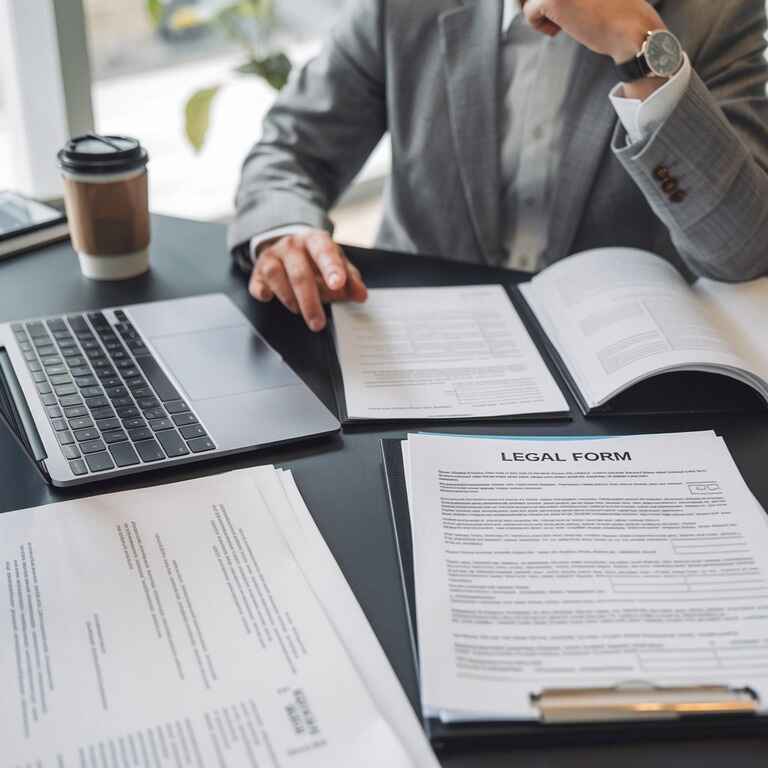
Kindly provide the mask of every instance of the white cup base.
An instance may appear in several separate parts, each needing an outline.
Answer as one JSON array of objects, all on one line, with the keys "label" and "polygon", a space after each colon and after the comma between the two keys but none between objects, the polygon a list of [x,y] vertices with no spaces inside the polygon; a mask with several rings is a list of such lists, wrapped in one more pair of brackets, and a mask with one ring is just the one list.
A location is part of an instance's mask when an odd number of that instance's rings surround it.
[{"label": "white cup base", "polygon": [[81,270],[85,277],[95,280],[120,280],[132,278],[144,273],[149,269],[149,253],[148,248],[140,251],[118,255],[98,256],[82,253],[78,253]]}]

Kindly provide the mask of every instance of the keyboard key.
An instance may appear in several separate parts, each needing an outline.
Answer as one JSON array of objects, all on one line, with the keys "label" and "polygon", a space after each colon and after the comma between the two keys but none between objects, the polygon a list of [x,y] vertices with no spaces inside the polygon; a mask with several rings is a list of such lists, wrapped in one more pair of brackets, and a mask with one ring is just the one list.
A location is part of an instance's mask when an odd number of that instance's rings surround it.
[{"label": "keyboard key", "polygon": [[33,361],[29,362],[28,363],[28,367],[31,372],[37,372],[42,371],[42,367],[40,363],[36,360]]},{"label": "keyboard key", "polygon": [[[84,366],[86,366],[86,362],[85,358],[80,355],[69,357],[66,360],[67,364],[70,368],[70,370]],[[91,369],[86,368],[87,372]]]},{"label": "keyboard key", "polygon": [[94,426],[92,419],[88,416],[83,416],[79,417],[76,417],[69,420],[69,425],[72,430],[76,430],[93,428]]},{"label": "keyboard key", "polygon": [[26,323],[26,329],[31,337],[36,338],[48,335],[46,330],[42,323],[38,321],[35,321]]},{"label": "keyboard key", "polygon": [[128,418],[123,420],[123,426],[128,429],[132,429],[146,426],[144,419],[140,417],[134,417],[132,418]]},{"label": "keyboard key", "polygon": [[114,315],[117,320],[121,323],[127,322],[128,319],[126,314],[123,310],[119,309],[114,311]]},{"label": "keyboard key", "polygon": [[33,380],[36,384],[40,383],[44,383],[48,380],[45,374],[41,372],[33,372],[32,375]]},{"label": "keyboard key", "polygon": [[56,418],[52,420],[52,425],[55,431],[60,432],[68,429],[68,425],[66,420],[62,418]]},{"label": "keyboard key", "polygon": [[45,383],[41,383],[36,385],[37,389],[40,394],[48,394],[52,392],[51,388],[46,381]]},{"label": "keyboard key", "polygon": [[65,431],[59,432],[56,434],[59,443],[62,447],[74,443],[74,439],[71,433],[67,430]]},{"label": "keyboard key", "polygon": [[194,438],[203,437],[207,437],[207,434],[204,429],[200,424],[195,424],[182,427],[179,430],[184,438],[188,441]]},{"label": "keyboard key", "polygon": [[142,386],[131,387],[131,391],[134,397],[138,398],[143,397],[154,397],[154,393],[150,387],[144,385]]},{"label": "keyboard key", "polygon": [[96,424],[99,429],[103,432],[118,429],[122,426],[120,420],[115,417],[106,418],[97,420]]},{"label": "keyboard key", "polygon": [[75,346],[69,347],[63,347],[61,353],[63,357],[68,359],[81,356],[80,350]]},{"label": "keyboard key", "polygon": [[85,442],[97,440],[100,436],[99,431],[94,427],[90,427],[92,428],[81,429],[74,432],[75,437],[78,442]]},{"label": "keyboard key", "polygon": [[[41,402],[46,406],[55,405],[57,401],[55,395],[51,393],[52,394],[45,394],[40,396]],[[61,404],[64,405],[64,403]]]},{"label": "keyboard key", "polygon": [[83,388],[88,387],[92,387],[97,385],[97,379],[92,375],[87,375],[83,376],[78,376],[74,379],[77,386]]},{"label": "keyboard key", "polygon": [[129,442],[122,442],[110,446],[109,450],[114,460],[118,467],[123,467],[135,465],[139,463],[139,459],[136,452],[133,447]]},{"label": "keyboard key", "polygon": [[94,408],[90,411],[92,418],[99,420],[102,419],[111,418],[115,416],[115,412],[111,407],[107,405],[107,406],[98,407]]},{"label": "keyboard key", "polygon": [[108,453],[105,451],[89,454],[85,458],[89,468],[93,472],[105,471],[114,469],[114,464]]},{"label": "keyboard key", "polygon": [[58,356],[58,349],[54,345],[48,344],[37,346],[37,353],[40,358],[45,358],[53,356]]},{"label": "keyboard key", "polygon": [[67,459],[75,459],[80,458],[81,454],[79,448],[74,444],[70,444],[62,446],[62,451],[64,455]]},{"label": "keyboard key", "polygon": [[54,385],[60,385],[71,384],[73,380],[68,373],[60,373],[58,374],[54,374],[50,376],[51,383]]},{"label": "keyboard key", "polygon": [[136,407],[132,406],[123,406],[116,409],[118,416],[123,419],[135,418],[140,416],[140,412]]},{"label": "keyboard key", "polygon": [[63,365],[58,365],[56,366],[47,366],[46,370],[49,376],[54,376],[68,373],[67,372],[67,368]]},{"label": "keyboard key", "polygon": [[66,325],[63,319],[59,318],[53,318],[46,321],[46,323],[50,331],[54,332],[57,331],[66,331]]},{"label": "keyboard key", "polygon": [[162,430],[166,430],[173,429],[173,425],[169,419],[165,418],[160,418],[158,419],[153,419],[149,421],[150,428],[157,432]]},{"label": "keyboard key", "polygon": [[143,409],[143,414],[145,418],[149,420],[156,419],[161,419],[166,418],[166,413],[162,407],[154,407],[156,408]]},{"label": "keyboard key", "polygon": [[92,409],[103,407],[109,405],[109,401],[103,396],[99,395],[99,396],[87,398],[86,402],[89,408]]},{"label": "keyboard key", "polygon": [[128,391],[125,387],[121,386],[113,386],[111,387],[105,387],[105,391],[106,395],[112,399],[118,397],[124,397],[128,396]]},{"label": "keyboard key", "polygon": [[98,370],[103,370],[108,371],[111,376],[114,370],[112,366],[107,358],[104,357],[102,358],[91,359],[91,364],[98,375]]},{"label": "keyboard key", "polygon": [[102,328],[109,328],[109,324],[106,318],[102,312],[99,311],[95,312],[91,312],[87,313],[88,320],[89,320],[93,327],[97,329]]},{"label": "keyboard key", "polygon": [[185,402],[181,400],[176,400],[165,403],[165,407],[168,412],[172,414],[187,412],[189,411],[189,408]]},{"label": "keyboard key", "polygon": [[149,409],[159,407],[160,403],[158,402],[157,398],[153,397],[141,397],[137,399],[137,403],[140,408],[145,409]]},{"label": "keyboard key", "polygon": [[185,443],[175,430],[164,430],[155,434],[168,457],[176,457],[185,455],[189,453]]},{"label": "keyboard key", "polygon": [[179,399],[179,394],[169,380],[155,359],[151,357],[141,357],[136,360],[161,401],[165,402]]},{"label": "keyboard key", "polygon": [[181,413],[179,414],[174,414],[172,418],[175,424],[180,427],[183,426],[197,423],[196,417],[191,413]]},{"label": "keyboard key", "polygon": [[32,351],[28,351],[24,352],[24,357],[27,362],[33,362],[37,360],[36,354]]},{"label": "keyboard key", "polygon": [[68,322],[73,331],[88,331],[88,326],[85,320],[82,316],[78,315],[74,315],[66,317]]},{"label": "keyboard key", "polygon": [[137,376],[139,373],[138,369],[134,366],[120,366],[120,372],[123,377],[127,381]]},{"label": "keyboard key", "polygon": [[115,397],[111,398],[113,406],[117,408],[127,407],[131,407],[133,404],[133,399],[129,396],[122,397]]},{"label": "keyboard key", "polygon": [[110,350],[109,353],[110,356],[113,361],[117,361],[129,359],[127,355],[124,351],[116,349],[117,350]]},{"label": "keyboard key", "polygon": [[119,378],[110,376],[109,378],[105,376],[100,379],[102,385],[109,394],[109,389],[115,387],[122,386],[122,382]]},{"label": "keyboard key", "polygon": [[65,396],[60,398],[59,401],[62,407],[74,406],[81,405],[83,401],[79,394]]},{"label": "keyboard key", "polygon": [[70,368],[70,374],[75,377],[81,377],[88,376],[92,375],[92,370],[87,366],[78,366]]},{"label": "keyboard key", "polygon": [[134,443],[135,447],[143,462],[151,462],[161,460],[165,458],[165,455],[155,439],[150,439]]},{"label": "keyboard key", "polygon": [[153,437],[153,432],[149,428],[145,427],[137,427],[139,428],[129,429],[128,432],[129,437],[135,442],[149,439]]},{"label": "keyboard key", "polygon": [[46,407],[47,414],[51,419],[58,418],[62,418],[62,411],[58,405],[54,405]]},{"label": "keyboard key", "polygon": [[96,374],[104,386],[109,386],[103,383],[108,380],[113,380],[119,383],[119,379],[117,377],[117,371],[111,366],[105,366],[96,370]]},{"label": "keyboard key", "polygon": [[103,394],[102,387],[98,386],[83,387],[81,391],[82,396],[86,398],[95,397]]},{"label": "keyboard key", "polygon": [[64,413],[67,418],[76,418],[88,415],[88,410],[85,406],[81,405],[77,405],[64,408]]},{"label": "keyboard key", "polygon": [[78,458],[69,462],[71,470],[74,475],[79,476],[87,474],[87,468],[85,463],[82,459]]},{"label": "keyboard key", "polygon": [[109,431],[103,433],[102,437],[107,444],[117,443],[122,442],[127,440],[128,438],[126,434],[123,430],[118,429],[118,430]]},{"label": "keyboard key", "polygon": [[[62,385],[57,385],[54,387],[56,394],[60,397],[77,393],[77,387],[73,384],[64,384]],[[85,394],[85,389],[82,393]]]},{"label": "keyboard key", "polygon": [[82,348],[87,351],[91,350],[95,350],[101,353],[101,346],[97,340],[93,339],[81,341]]},{"label": "keyboard key", "polygon": [[195,453],[203,452],[215,449],[215,445],[208,436],[204,437],[200,437],[189,440],[188,445],[191,451]]},{"label": "keyboard key", "polygon": [[95,453],[101,451],[105,451],[105,446],[104,442],[100,439],[94,439],[94,440],[81,443],[79,447],[83,454]]}]

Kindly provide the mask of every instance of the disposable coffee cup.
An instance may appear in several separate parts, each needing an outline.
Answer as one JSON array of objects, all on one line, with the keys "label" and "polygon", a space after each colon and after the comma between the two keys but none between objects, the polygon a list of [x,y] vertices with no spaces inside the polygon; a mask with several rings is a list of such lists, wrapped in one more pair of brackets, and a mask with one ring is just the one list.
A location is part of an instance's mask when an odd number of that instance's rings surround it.
[{"label": "disposable coffee cup", "polygon": [[127,137],[90,134],[71,139],[57,156],[64,183],[66,209],[73,246],[78,255],[83,276],[97,280],[118,280],[134,277],[147,271],[149,267],[150,228],[148,202],[147,152],[137,140]]}]

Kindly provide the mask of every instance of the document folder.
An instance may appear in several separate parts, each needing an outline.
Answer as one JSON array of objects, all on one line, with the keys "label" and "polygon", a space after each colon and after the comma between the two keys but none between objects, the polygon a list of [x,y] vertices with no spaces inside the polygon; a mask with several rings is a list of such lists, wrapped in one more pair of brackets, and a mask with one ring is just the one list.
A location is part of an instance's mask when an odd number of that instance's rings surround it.
[{"label": "document folder", "polygon": [[[758,714],[760,703],[755,693],[749,688],[733,689],[713,681],[712,685],[674,688],[653,686],[652,681],[618,681],[613,688],[593,688],[585,681],[584,689],[548,689],[531,692],[531,700],[540,717],[532,721],[446,722],[436,718],[424,718],[425,730],[436,750],[459,749],[470,745],[474,747],[546,745],[697,738],[752,735],[768,736],[768,717]],[[401,443],[399,439],[382,439],[381,444],[384,471],[400,570],[415,672],[419,678],[419,661],[412,540]]]}]

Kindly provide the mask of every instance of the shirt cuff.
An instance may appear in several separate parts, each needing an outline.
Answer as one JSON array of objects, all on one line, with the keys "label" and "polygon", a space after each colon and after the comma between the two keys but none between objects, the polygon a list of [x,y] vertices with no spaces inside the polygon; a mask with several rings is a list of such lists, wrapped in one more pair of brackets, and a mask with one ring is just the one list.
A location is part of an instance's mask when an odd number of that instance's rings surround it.
[{"label": "shirt cuff", "polygon": [[623,85],[619,84],[611,91],[610,98],[616,112],[627,133],[629,144],[643,142],[659,128],[671,115],[684,95],[690,83],[692,69],[688,56],[684,53],[684,62],[677,74],[644,101],[637,99],[629,99],[622,96]]},{"label": "shirt cuff", "polygon": [[262,249],[268,245],[283,237],[300,234],[308,231],[313,228],[304,224],[292,224],[271,229],[257,235],[250,239],[250,250],[251,260],[255,263]]}]

